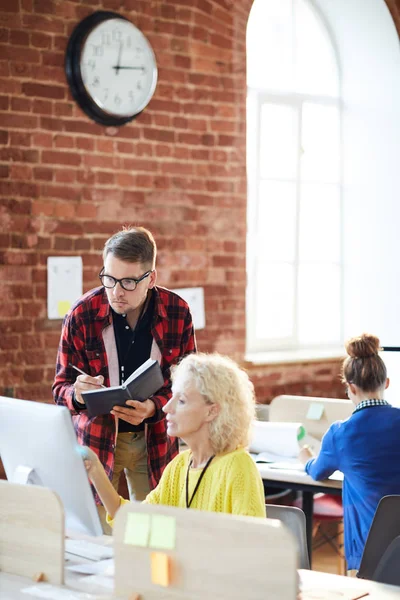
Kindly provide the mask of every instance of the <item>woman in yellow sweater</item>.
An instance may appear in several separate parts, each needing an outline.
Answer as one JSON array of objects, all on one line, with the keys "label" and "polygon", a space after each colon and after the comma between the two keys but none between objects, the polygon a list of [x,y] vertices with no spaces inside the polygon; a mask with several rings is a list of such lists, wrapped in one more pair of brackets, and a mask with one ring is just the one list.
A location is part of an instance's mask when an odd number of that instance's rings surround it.
[{"label": "woman in yellow sweater", "polygon": [[[185,440],[189,449],[180,453],[165,469],[158,485],[146,498],[145,502],[179,507],[250,516],[265,517],[265,504],[263,484],[255,464],[246,450],[255,409],[254,388],[247,375],[231,359],[215,354],[197,354],[187,355],[175,368],[172,374],[172,397],[165,407],[168,435]],[[96,455],[87,448],[85,462],[89,476],[107,511],[107,520],[111,525],[120,505],[128,501],[121,498],[114,489]]]}]

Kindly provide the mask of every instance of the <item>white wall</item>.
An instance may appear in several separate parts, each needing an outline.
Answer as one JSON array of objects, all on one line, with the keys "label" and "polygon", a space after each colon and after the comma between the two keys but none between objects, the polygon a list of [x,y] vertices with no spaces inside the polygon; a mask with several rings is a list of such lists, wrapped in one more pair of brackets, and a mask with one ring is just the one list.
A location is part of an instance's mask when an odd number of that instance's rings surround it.
[{"label": "white wall", "polygon": [[342,74],[344,177],[343,200],[344,230],[344,338],[367,331],[379,336],[382,344],[400,346],[400,234],[400,54],[399,39],[385,0],[315,0],[312,2],[328,23],[337,51]]}]

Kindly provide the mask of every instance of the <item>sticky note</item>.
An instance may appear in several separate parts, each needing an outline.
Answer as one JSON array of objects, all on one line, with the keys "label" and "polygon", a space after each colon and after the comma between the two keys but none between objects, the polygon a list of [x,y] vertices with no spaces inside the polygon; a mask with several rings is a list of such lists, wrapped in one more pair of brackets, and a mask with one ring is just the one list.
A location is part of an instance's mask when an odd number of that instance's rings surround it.
[{"label": "sticky note", "polygon": [[170,585],[171,576],[170,561],[170,556],[164,553],[156,552],[152,552],[150,557],[151,563],[151,577],[152,583],[166,587]]},{"label": "sticky note", "polygon": [[319,403],[314,402],[310,404],[306,417],[306,418],[310,420],[320,420],[322,417],[324,410],[324,405],[320,403]]},{"label": "sticky note", "polygon": [[124,539],[124,543],[136,546],[146,547],[148,544],[150,529],[150,515],[142,513],[128,513],[127,518]]},{"label": "sticky note", "polygon": [[149,545],[152,548],[166,549],[171,550],[175,548],[176,538],[176,522],[174,517],[162,515],[154,515],[152,517],[151,531]]},{"label": "sticky note", "polygon": [[70,310],[71,306],[71,302],[69,300],[65,300],[63,301],[58,301],[57,304],[57,312],[59,317],[64,317],[66,313]]}]

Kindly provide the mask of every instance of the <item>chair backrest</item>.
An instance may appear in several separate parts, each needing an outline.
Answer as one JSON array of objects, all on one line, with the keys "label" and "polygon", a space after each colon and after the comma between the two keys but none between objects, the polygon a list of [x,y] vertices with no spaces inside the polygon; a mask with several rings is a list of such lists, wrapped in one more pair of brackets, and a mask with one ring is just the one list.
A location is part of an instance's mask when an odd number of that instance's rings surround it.
[{"label": "chair backrest", "polygon": [[310,569],[307,540],[306,535],[306,522],[304,512],[299,508],[290,506],[266,504],[267,518],[276,519],[280,520],[292,533],[295,537],[297,542],[299,554],[299,568],[304,569]]},{"label": "chair backrest", "polygon": [[392,541],[398,536],[400,536],[400,495],[389,495],[383,497],[380,501],[377,507],[369,532],[364,549],[360,566],[358,577],[368,579],[373,579],[374,574],[383,555]]},{"label": "chair backrest", "polygon": [[396,536],[392,541],[383,555],[376,569],[372,579],[375,581],[388,584],[400,586],[400,536]]},{"label": "chair backrest", "polygon": [[[354,405],[350,400],[346,400],[318,397],[299,396],[289,395],[281,395],[274,398],[269,405],[269,420],[275,422],[299,422],[303,424],[308,434],[320,440],[324,434],[333,422],[339,420],[344,420],[350,417],[354,409]],[[316,411],[319,418],[314,415]]]}]

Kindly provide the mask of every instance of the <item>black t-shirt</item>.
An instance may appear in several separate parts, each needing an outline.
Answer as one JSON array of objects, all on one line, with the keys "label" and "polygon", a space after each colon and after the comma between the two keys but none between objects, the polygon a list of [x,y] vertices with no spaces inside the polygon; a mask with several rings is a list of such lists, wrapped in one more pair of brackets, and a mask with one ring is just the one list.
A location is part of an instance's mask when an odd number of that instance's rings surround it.
[{"label": "black t-shirt", "polygon": [[[120,378],[119,383],[121,384],[140,366],[150,357],[152,342],[151,326],[154,312],[154,296],[152,293],[148,305],[144,313],[139,319],[133,331],[129,325],[125,314],[121,315],[112,310],[114,332],[116,341],[120,371]],[[123,432],[135,432],[144,430],[144,423],[137,426],[131,424],[119,418],[118,431]]]}]

